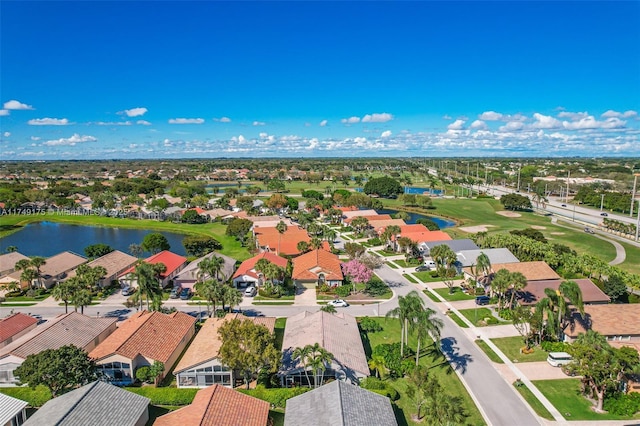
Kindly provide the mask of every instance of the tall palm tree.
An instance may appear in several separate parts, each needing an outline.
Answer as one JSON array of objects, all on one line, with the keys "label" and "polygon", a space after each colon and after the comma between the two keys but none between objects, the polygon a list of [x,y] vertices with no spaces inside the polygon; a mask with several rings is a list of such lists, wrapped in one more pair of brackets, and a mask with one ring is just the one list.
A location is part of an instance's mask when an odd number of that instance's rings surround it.
[{"label": "tall palm tree", "polygon": [[136,267],[134,271],[139,291],[140,310],[142,307],[142,295],[146,295],[147,310],[150,310],[150,301],[161,295],[161,289],[157,278],[157,274],[154,265],[145,262],[141,262]]},{"label": "tall palm tree", "polygon": [[52,293],[53,298],[58,301],[61,300],[64,302],[65,309],[65,313],[68,313],[68,303],[74,299],[75,293],[79,291],[81,287],[81,283],[77,276],[68,279],[68,280],[59,283],[53,288]]},{"label": "tall palm tree", "polygon": [[80,307],[82,315],[84,312],[84,307],[90,305],[92,301],[92,295],[89,290],[84,288],[80,288],[74,293],[72,301],[74,305],[76,312],[78,307]]},{"label": "tall palm tree", "polygon": [[388,371],[386,367],[384,357],[381,355],[373,355],[371,359],[368,363],[369,369],[376,371],[376,377],[380,379],[380,376],[385,377]]},{"label": "tall palm tree", "polygon": [[317,342],[311,348],[310,354],[308,356],[309,360],[309,364],[312,368],[314,372],[315,380],[314,380],[316,388],[322,385],[324,374],[327,368],[327,364],[331,362],[334,358],[332,354],[325,349],[321,347]]},{"label": "tall palm tree", "polygon": [[276,226],[276,230],[277,230],[279,234],[278,249],[277,254],[280,254],[280,246],[282,235],[287,231],[288,227],[285,223],[284,221],[279,221],[277,225]]},{"label": "tall palm tree", "polygon": [[522,273],[518,272],[512,272],[510,275],[510,279],[511,283],[510,287],[511,293],[511,297],[509,306],[509,310],[514,308],[514,302],[515,296],[517,292],[523,290],[527,285],[527,279]]},{"label": "tall palm tree", "polygon": [[401,356],[403,356],[405,343],[408,342],[408,337],[409,323],[414,321],[418,311],[425,305],[415,290],[404,296],[398,296],[398,306],[386,314],[386,317],[399,318],[401,325]]},{"label": "tall palm tree", "polygon": [[444,322],[439,318],[436,317],[436,312],[429,308],[424,308],[418,311],[413,322],[417,337],[416,366],[417,366],[419,362],[421,342],[431,336],[437,349],[440,345],[440,341],[441,331],[444,326]]},{"label": "tall palm tree", "polygon": [[491,282],[491,289],[494,295],[497,295],[498,299],[498,310],[501,310],[505,299],[505,295],[511,284],[511,273],[506,269],[501,269],[496,272],[494,277]]},{"label": "tall palm tree", "polygon": [[243,299],[242,295],[239,291],[232,287],[225,285],[224,284],[222,294],[223,306],[223,310],[226,303],[229,307],[231,310],[233,306],[240,305]]},{"label": "tall palm tree", "polygon": [[308,357],[311,352],[311,345],[307,345],[303,347],[297,347],[293,350],[292,355],[292,359],[299,359],[299,363],[302,364],[307,382],[308,386],[311,387],[310,379],[308,373]]},{"label": "tall palm tree", "polygon": [[546,288],[544,291],[546,296],[536,304],[536,310],[540,310],[546,316],[547,328],[557,339],[562,340],[562,335],[570,320],[571,312],[569,308],[570,305],[575,306],[582,317],[584,317],[584,308],[581,291],[578,285],[573,281],[563,281],[557,290]]},{"label": "tall palm tree", "polygon": [[[217,302],[221,299],[222,295],[222,285],[217,280],[209,279],[202,282],[196,283],[195,287],[198,294],[202,297],[207,301],[207,312],[210,318],[212,312],[215,313],[217,306]],[[211,303],[213,309],[211,312],[209,309],[209,304]]]},{"label": "tall palm tree", "polygon": [[206,258],[199,262],[198,267],[199,268],[198,275],[198,279],[200,280],[207,277],[212,278],[219,280],[220,276],[220,273],[224,266],[224,259],[220,257],[214,255],[209,258]]},{"label": "tall palm tree", "polygon": [[297,244],[296,249],[297,247],[298,252],[303,253],[308,251],[309,249],[309,243],[305,241],[299,241]]},{"label": "tall palm tree", "polygon": [[30,262],[33,267],[36,271],[37,273],[38,287],[42,289],[43,285],[41,279],[42,275],[41,271],[41,267],[45,265],[47,260],[43,257],[37,256],[32,258],[31,258]]},{"label": "tall palm tree", "polygon": [[[474,275],[476,275],[476,281],[477,281],[483,284],[487,284],[487,281],[491,272],[491,263],[489,258],[487,254],[482,251],[476,259],[476,263]],[[482,274],[482,278],[479,280],[477,276],[478,274]]]}]

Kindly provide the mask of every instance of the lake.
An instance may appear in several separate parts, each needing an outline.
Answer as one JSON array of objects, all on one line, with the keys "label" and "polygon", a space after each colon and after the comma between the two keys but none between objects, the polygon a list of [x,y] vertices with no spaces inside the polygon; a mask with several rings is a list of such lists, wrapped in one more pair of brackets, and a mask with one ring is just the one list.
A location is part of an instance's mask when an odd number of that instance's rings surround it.
[{"label": "lake", "polygon": [[[38,256],[49,257],[64,251],[71,251],[84,256],[84,248],[90,245],[101,243],[106,244],[115,249],[128,253],[130,244],[140,244],[146,235],[155,231],[140,229],[130,229],[61,224],[47,221],[27,224],[22,230],[0,239],[0,252],[4,253],[7,247],[16,246],[19,252],[28,256]],[[166,237],[171,247],[171,251],[181,255],[186,255],[182,240],[186,235],[166,232],[159,232]]]},{"label": "lake", "polygon": [[[436,223],[441,229],[443,229],[455,226],[455,222],[445,219],[440,218],[411,212],[407,212],[410,218],[404,221],[408,224],[415,224],[418,219],[422,218],[426,218],[430,219]],[[392,216],[398,213],[398,210],[386,209],[375,210],[379,214],[387,214]]]},{"label": "lake", "polygon": [[[405,194],[409,194],[430,195],[434,195],[438,196],[442,194],[442,190],[438,189],[434,189],[421,187],[410,187],[406,186],[403,188]],[[354,190],[358,192],[363,192],[363,187],[358,187]]]}]

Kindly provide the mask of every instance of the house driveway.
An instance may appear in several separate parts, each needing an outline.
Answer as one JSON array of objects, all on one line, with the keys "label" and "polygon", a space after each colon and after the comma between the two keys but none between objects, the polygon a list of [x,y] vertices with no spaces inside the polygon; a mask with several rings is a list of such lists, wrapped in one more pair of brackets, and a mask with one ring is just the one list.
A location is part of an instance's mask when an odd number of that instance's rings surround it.
[{"label": "house driveway", "polygon": [[316,299],[316,293],[315,289],[301,288],[296,288],[296,294],[293,305],[298,306],[318,306]]}]

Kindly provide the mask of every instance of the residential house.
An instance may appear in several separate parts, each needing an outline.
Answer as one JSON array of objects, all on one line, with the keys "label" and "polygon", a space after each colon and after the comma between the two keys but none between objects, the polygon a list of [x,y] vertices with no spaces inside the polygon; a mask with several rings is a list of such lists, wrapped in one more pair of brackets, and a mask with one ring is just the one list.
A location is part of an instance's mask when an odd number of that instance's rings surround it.
[{"label": "residential house", "polygon": [[[519,272],[523,274],[528,281],[557,280],[561,278],[545,261],[531,261],[529,262],[499,263],[491,263],[491,268],[494,273],[501,269],[505,269],[512,273]],[[471,267],[462,269],[466,279],[474,279],[474,275]]]},{"label": "residential house", "polygon": [[17,384],[17,380],[12,373],[30,355],[39,353],[48,349],[57,349],[66,345],[74,345],[88,352],[92,350],[107,338],[110,334],[116,330],[116,318],[92,318],[76,312],[61,315],[24,335],[20,338],[0,349],[0,384],[9,385]]},{"label": "residential house", "polygon": [[456,252],[457,258],[457,263],[459,268],[467,268],[476,265],[477,259],[482,253],[486,254],[489,260],[492,265],[513,263],[517,263],[520,261],[506,248],[490,248],[486,249],[475,249],[467,250],[469,249],[461,250]]},{"label": "residential house", "polygon": [[448,246],[454,253],[458,253],[464,250],[479,250],[478,246],[470,239],[448,239],[444,240],[423,241],[418,244],[418,248],[423,255],[424,256],[430,256],[430,252],[432,248],[437,246],[444,245]]},{"label": "residential house", "polygon": [[87,258],[69,251],[66,251],[46,259],[46,263],[40,268],[41,274],[41,282],[44,287],[50,288],[59,282],[67,278],[67,274],[82,264],[87,263]]},{"label": "residential house", "polygon": [[30,258],[16,251],[17,252],[11,252],[0,255],[0,277],[7,275],[15,271],[15,265],[18,261],[23,260],[30,260]]},{"label": "residential house", "polygon": [[[383,220],[392,220],[393,218],[388,214],[381,214],[383,215],[378,215],[366,216],[367,220],[368,220],[370,225],[371,225],[375,222]],[[357,217],[360,217],[358,216],[354,216],[347,218],[343,219],[343,224],[347,226],[351,226],[351,222]]]},{"label": "residential house", "polygon": [[17,283],[22,290],[23,290],[29,287],[29,283],[21,280],[22,271],[14,271],[0,277],[0,288],[9,286],[13,283]]},{"label": "residential house", "polygon": [[[105,268],[106,272],[105,276],[97,282],[100,287],[107,287],[121,275],[135,265],[138,260],[138,258],[118,250],[115,250],[88,263],[87,266],[94,268],[99,266]],[[68,277],[72,277],[76,275],[76,271],[75,269],[68,274]]]},{"label": "residential house", "polygon": [[269,420],[269,413],[270,403],[220,385],[214,385],[198,391],[192,403],[184,407],[159,417],[154,421],[154,426],[264,426],[271,424]]},{"label": "residential house", "polygon": [[0,426],[22,426],[27,418],[26,410],[27,402],[4,394],[0,393]]},{"label": "residential house", "polygon": [[572,323],[564,332],[566,342],[573,343],[580,333],[584,333],[590,329],[596,331],[607,338],[612,344],[614,342],[625,345],[633,345],[640,350],[640,304],[597,304],[595,305],[585,305],[584,310],[585,314],[583,318],[576,310],[573,314]]},{"label": "residential house", "polygon": [[371,391],[337,380],[310,391],[292,398],[287,401],[284,424],[286,426],[311,425],[369,426],[398,426],[389,398]]},{"label": "residential house", "polygon": [[339,207],[341,208],[339,209],[343,211],[343,218],[345,219],[349,219],[355,217],[361,216],[365,216],[368,218],[371,216],[377,216],[378,214],[375,210],[371,209],[367,210],[346,210],[345,208]]},{"label": "residential house", "polygon": [[[144,262],[151,264],[163,263],[167,269],[159,275],[160,283],[161,287],[165,288],[172,283],[174,278],[182,271],[187,264],[187,258],[166,250],[144,259]],[[120,274],[118,278],[122,286],[137,287],[137,279],[135,275],[135,266],[132,266]]]},{"label": "residential house", "polygon": [[144,426],[149,420],[148,408],[150,399],[102,381],[96,381],[66,393],[51,400],[46,403],[23,424],[27,426],[40,426],[45,425],[68,426],[82,425],[101,426]]},{"label": "residential house", "polygon": [[299,288],[308,288],[313,290],[318,286],[325,284],[333,287],[342,285],[344,278],[341,268],[341,262],[338,256],[330,252],[323,249],[316,249],[293,259],[293,266],[292,279],[295,285]]},{"label": "residential house", "polygon": [[278,255],[287,256],[296,256],[301,253],[298,247],[298,243],[303,241],[309,243],[311,240],[306,230],[298,226],[289,226],[282,235],[275,227],[254,227],[253,231],[256,241],[257,247],[262,251],[269,251]]},{"label": "residential house", "polygon": [[275,326],[275,317],[246,317],[236,313],[231,313],[222,318],[208,318],[204,323],[173,371],[179,388],[201,388],[212,385],[218,384],[229,387],[233,387],[238,377],[219,360],[219,352],[223,342],[217,332],[223,324],[233,319],[247,320],[266,327],[273,334]]},{"label": "residential house", "polygon": [[399,235],[400,238],[408,238],[420,246],[421,244],[433,241],[447,241],[451,240],[451,237],[443,231],[431,231],[425,226],[421,224],[412,224],[410,225],[404,225],[400,227],[401,231]]},{"label": "residential house", "polygon": [[252,285],[258,287],[262,285],[264,281],[264,276],[261,271],[257,271],[255,268],[256,263],[261,259],[265,259],[274,264],[282,268],[286,268],[288,263],[287,259],[270,252],[264,252],[244,261],[235,272],[232,278],[232,281],[235,288],[240,288]]},{"label": "residential house", "polygon": [[[305,311],[288,318],[283,339],[283,358],[281,368],[279,372],[283,386],[307,385],[305,367],[299,359],[293,359],[292,354],[295,349],[318,343],[323,348],[332,354],[334,358],[323,374],[325,380],[334,379],[356,384],[363,378],[369,376],[370,372],[359,331],[357,323],[354,317],[345,313],[332,314],[321,311],[313,313]],[[310,367],[306,368],[310,372]]]},{"label": "residential house", "polygon": [[195,318],[182,312],[175,312],[170,314],[142,311],[136,313],[120,325],[106,340],[89,352],[89,356],[95,360],[98,372],[114,384],[123,385],[129,384],[135,381],[135,371],[142,366],[151,366],[156,361],[162,362],[164,366],[163,377],[170,372],[175,362],[195,333]]},{"label": "residential house", "polygon": [[[516,297],[519,303],[525,305],[531,305],[535,304],[541,299],[545,297],[545,289],[548,288],[556,291],[564,280],[558,279],[556,280],[548,280],[528,281],[526,287],[517,293]],[[572,279],[571,281],[575,282],[581,290],[584,305],[605,304],[610,303],[610,297],[608,296],[589,279]]]},{"label": "residential house", "polygon": [[2,348],[23,336],[32,330],[35,329],[38,323],[38,319],[26,314],[16,313],[0,320],[0,348]]},{"label": "residential house", "polygon": [[[210,259],[214,256],[223,259],[224,262],[220,271],[218,274],[219,279],[223,282],[227,281],[231,278],[235,271],[236,260],[228,256],[223,255],[219,253],[212,252],[189,263],[179,274],[175,276],[174,281],[175,284],[179,284],[183,288],[189,288],[193,289],[194,285],[198,281],[200,273],[200,268],[199,266],[200,262],[206,259]],[[202,277],[203,281],[212,278],[207,275]]]}]

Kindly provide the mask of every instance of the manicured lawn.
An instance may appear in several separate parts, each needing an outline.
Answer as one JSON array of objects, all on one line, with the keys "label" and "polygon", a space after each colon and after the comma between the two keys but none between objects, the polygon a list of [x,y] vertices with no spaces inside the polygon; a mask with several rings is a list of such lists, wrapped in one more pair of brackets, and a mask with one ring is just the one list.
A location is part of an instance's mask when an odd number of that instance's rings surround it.
[{"label": "manicured lawn", "polygon": [[279,301],[269,302],[265,301],[263,302],[259,301],[257,302],[253,302],[253,305],[293,305],[294,303],[294,301]]},{"label": "manicured lawn", "polygon": [[466,318],[473,324],[479,327],[485,326],[498,325],[510,324],[510,321],[506,321],[500,320],[494,316],[492,311],[490,309],[482,307],[483,308],[477,308],[465,309],[459,310],[460,314]]},{"label": "manicured lawn", "polygon": [[374,252],[376,254],[383,257],[388,257],[397,256],[402,253],[393,252],[389,252],[381,250]]},{"label": "manicured lawn", "polygon": [[520,353],[520,349],[524,346],[522,337],[518,336],[512,336],[514,337],[496,338],[490,340],[513,362],[531,362],[544,361],[547,359],[548,353],[537,346],[532,354],[524,354]]},{"label": "manicured lawn", "polygon": [[452,301],[471,300],[475,298],[475,296],[469,295],[463,292],[460,287],[456,286],[452,288],[453,292],[451,295],[449,292],[449,288],[438,288],[433,290],[445,299],[448,301]]},{"label": "manicured lawn", "polygon": [[24,296],[8,297],[6,298],[7,302],[11,303],[12,302],[38,302],[42,301],[46,299],[50,296],[50,294],[46,294],[44,295],[32,297]]},{"label": "manicured lawn", "polygon": [[403,274],[404,279],[405,278],[412,283],[416,284],[418,283],[415,278],[412,277],[414,276],[407,274]]},{"label": "manicured lawn", "polygon": [[629,244],[621,243],[624,248],[625,248],[626,256],[625,262],[617,266],[626,271],[637,274],[640,274],[640,248],[633,246]]},{"label": "manicured lawn", "polygon": [[409,263],[408,263],[403,259],[393,261],[397,264],[402,268],[415,267],[419,266],[421,263],[420,261],[414,260]]},{"label": "manicured lawn", "polygon": [[272,298],[264,297],[259,295],[255,295],[257,296],[254,296],[254,300],[265,301],[278,301],[289,300],[293,300],[295,299],[295,295],[284,295],[279,298]]},{"label": "manicured lawn", "polygon": [[492,362],[502,364],[504,363],[500,357],[492,350],[486,342],[480,339],[476,339],[475,342],[483,351],[489,358]]},{"label": "manicured lawn", "polygon": [[545,419],[550,420],[555,420],[551,414],[539,400],[535,396],[528,387],[524,385],[519,386],[515,386],[516,389],[522,396],[536,413],[539,416]]},{"label": "manicured lawn", "polygon": [[[419,364],[431,367],[430,373],[435,374],[448,394],[460,396],[463,400],[463,404],[466,411],[470,416],[467,420],[468,425],[481,425],[485,423],[466,390],[443,355],[431,351],[423,354]],[[400,335],[400,324],[397,319],[373,318],[383,327],[383,331],[367,333],[363,340],[366,354],[369,358],[373,347],[383,343],[394,343],[399,341]],[[399,409],[398,413],[404,416],[405,423],[400,418],[400,424],[415,425],[427,424],[424,422],[415,424],[411,419],[411,414],[415,412],[414,406],[406,395],[407,380],[403,378],[398,379],[387,379],[400,394],[400,398],[396,403]],[[415,350],[416,342],[414,335],[409,337],[409,346]]]},{"label": "manicured lawn", "polygon": [[[0,306],[5,307],[26,307],[33,306],[37,304],[36,302],[14,303],[10,303],[4,302],[6,303],[1,303]],[[64,306],[64,304],[61,305]]]},{"label": "manicured lawn", "polygon": [[452,311],[449,311],[448,315],[456,324],[462,328],[468,328],[468,326],[457,314]]},{"label": "manicured lawn", "polygon": [[[422,272],[414,272],[414,275],[423,282],[427,283],[430,282],[442,282],[442,278],[438,277],[439,276],[433,277],[431,275],[431,271],[424,271]],[[453,278],[453,280],[460,280],[463,278],[461,275]]]},{"label": "manicured lawn", "polygon": [[48,388],[42,385],[38,385],[34,390],[27,386],[17,387],[0,387],[0,393],[2,393],[27,402],[31,407],[39,407],[51,399],[51,393]]},{"label": "manicured lawn", "polygon": [[397,261],[392,261],[394,262],[389,261],[391,262],[386,262],[386,265],[393,269],[397,269],[400,267],[397,265]]},{"label": "manicured lawn", "polygon": [[287,318],[277,318],[275,322],[274,332],[275,336],[275,342],[277,350],[281,350]]},{"label": "manicured lawn", "polygon": [[423,290],[423,293],[432,300],[437,303],[442,303],[442,301],[435,295],[428,290]]},{"label": "manicured lawn", "polygon": [[549,380],[541,380],[533,381],[534,385],[540,390],[567,420],[619,420],[640,419],[640,413],[633,417],[625,417],[604,413],[602,414],[596,413],[590,408],[593,406],[592,402],[583,397],[580,392],[580,379],[569,379]]}]

